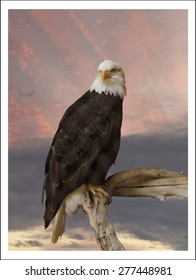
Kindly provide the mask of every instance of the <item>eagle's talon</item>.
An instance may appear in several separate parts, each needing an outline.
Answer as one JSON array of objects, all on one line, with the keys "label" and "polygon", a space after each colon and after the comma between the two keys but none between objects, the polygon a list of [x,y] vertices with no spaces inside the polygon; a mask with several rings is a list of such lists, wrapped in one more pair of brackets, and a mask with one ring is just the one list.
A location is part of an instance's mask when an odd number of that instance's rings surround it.
[{"label": "eagle's talon", "polygon": [[112,197],[108,192],[108,195],[106,203],[108,206],[112,201]]},{"label": "eagle's talon", "polygon": [[101,187],[99,186],[89,185],[88,184],[87,189],[89,193],[89,196],[92,202],[93,202],[95,196],[96,198],[97,194],[97,193],[101,193],[106,199],[105,201],[105,205],[107,205],[111,203],[112,199],[111,195],[107,192]]}]

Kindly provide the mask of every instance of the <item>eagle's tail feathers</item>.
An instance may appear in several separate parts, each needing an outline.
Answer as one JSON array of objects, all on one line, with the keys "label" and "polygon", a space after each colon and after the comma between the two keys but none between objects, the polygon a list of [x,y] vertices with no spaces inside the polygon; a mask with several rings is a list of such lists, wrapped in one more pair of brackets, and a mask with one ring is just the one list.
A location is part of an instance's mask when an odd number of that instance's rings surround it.
[{"label": "eagle's tail feathers", "polygon": [[65,206],[65,200],[64,200],[61,205],[55,217],[54,221],[53,230],[52,234],[51,241],[53,244],[57,242],[60,237],[61,239],[61,237],[65,230],[66,217]]}]

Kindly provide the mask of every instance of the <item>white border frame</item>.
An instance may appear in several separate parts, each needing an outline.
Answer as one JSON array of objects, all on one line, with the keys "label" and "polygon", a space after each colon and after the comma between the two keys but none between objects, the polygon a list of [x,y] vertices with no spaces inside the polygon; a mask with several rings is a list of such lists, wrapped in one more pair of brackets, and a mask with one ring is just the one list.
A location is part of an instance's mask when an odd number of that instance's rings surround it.
[{"label": "white border frame", "polygon": [[[195,253],[195,178],[195,105],[195,89],[194,85],[195,77],[195,59],[194,55],[195,47],[195,15],[194,2],[186,1],[112,1],[112,6],[110,1],[47,1],[47,6],[45,1],[3,1],[1,13],[2,35],[1,33],[2,50],[1,63],[2,75],[1,94],[2,92],[1,109],[1,126],[2,130],[1,149],[1,171],[2,176],[1,181],[1,205],[2,209],[1,214],[1,252],[2,259],[162,259],[195,259]],[[107,252],[99,251],[24,251],[9,251],[8,248],[8,9],[76,9],[81,9],[116,9],[120,10],[125,9],[187,9],[188,11],[189,36],[188,41],[189,45],[188,50],[188,82],[189,80],[188,89],[188,112],[189,120],[188,125],[189,129],[188,136],[188,143],[189,147],[188,156],[189,160],[188,164],[189,170],[189,201],[189,207],[188,240],[189,242],[187,251],[118,251],[119,252],[111,251]]]}]

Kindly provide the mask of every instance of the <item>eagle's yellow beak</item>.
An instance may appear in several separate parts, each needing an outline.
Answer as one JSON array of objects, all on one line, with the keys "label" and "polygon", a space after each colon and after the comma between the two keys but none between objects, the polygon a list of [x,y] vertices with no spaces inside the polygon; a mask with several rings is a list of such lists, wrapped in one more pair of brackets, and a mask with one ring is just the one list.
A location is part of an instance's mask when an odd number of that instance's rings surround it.
[{"label": "eagle's yellow beak", "polygon": [[101,74],[103,81],[106,80],[106,79],[111,77],[111,75],[110,71],[104,70],[100,72],[102,73]]}]

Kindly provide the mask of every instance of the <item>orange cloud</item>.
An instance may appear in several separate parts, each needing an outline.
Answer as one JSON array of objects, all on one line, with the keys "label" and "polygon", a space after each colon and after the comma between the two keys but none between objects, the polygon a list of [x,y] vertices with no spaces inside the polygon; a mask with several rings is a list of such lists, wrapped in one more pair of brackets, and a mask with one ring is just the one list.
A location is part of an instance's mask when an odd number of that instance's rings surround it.
[{"label": "orange cloud", "polygon": [[[43,226],[37,226],[25,230],[9,231],[9,250],[12,251],[61,251],[68,251],[72,250],[81,251],[100,251],[100,250],[94,238],[93,234],[90,230],[82,228],[77,228],[71,231],[67,229],[67,233],[63,234],[62,238],[58,240],[57,244],[51,244],[51,230],[47,230],[43,231]],[[143,240],[139,238],[133,234],[123,233],[119,233],[118,237],[127,250],[148,251],[160,251],[175,250],[170,245],[160,241],[147,240]],[[78,239],[73,236],[79,234],[85,237],[85,239]]]},{"label": "orange cloud", "polygon": [[31,56],[29,57],[34,57],[35,56],[34,51],[30,45],[26,42],[23,42],[22,47],[23,52],[24,56],[28,57]]}]

